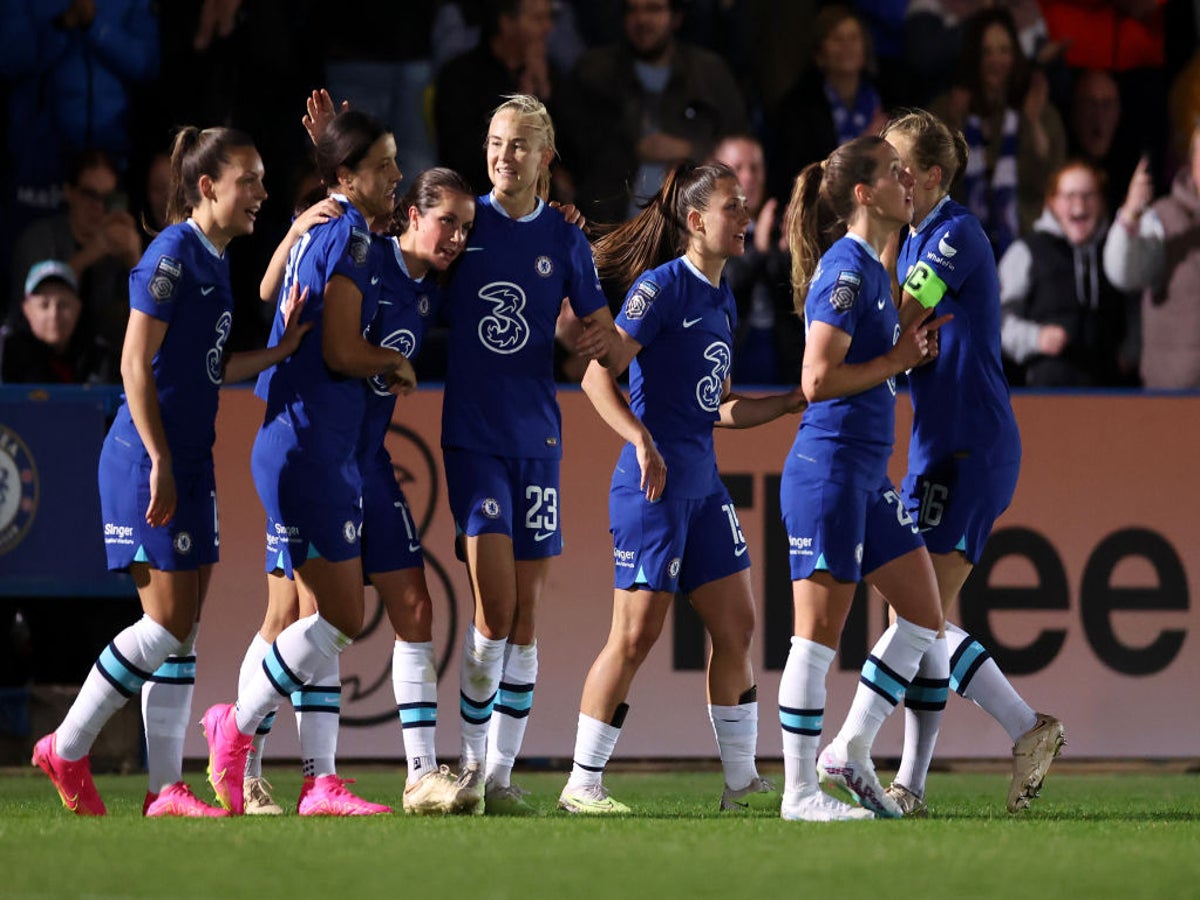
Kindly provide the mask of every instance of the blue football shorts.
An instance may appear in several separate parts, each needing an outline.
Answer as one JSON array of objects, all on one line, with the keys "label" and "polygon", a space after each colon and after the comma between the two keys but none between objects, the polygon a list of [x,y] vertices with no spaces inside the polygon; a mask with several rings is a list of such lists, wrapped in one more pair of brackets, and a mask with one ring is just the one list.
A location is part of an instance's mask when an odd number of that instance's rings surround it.
[{"label": "blue football shorts", "polygon": [[921,537],[899,494],[887,480],[872,489],[825,480],[789,478],[786,468],[781,484],[781,501],[785,529],[788,535],[790,572],[793,580],[805,579],[818,570],[827,571],[840,581],[856,582],[883,565],[923,546]]},{"label": "blue football shorts", "polygon": [[218,562],[219,538],[214,470],[211,461],[187,468],[176,464],[173,471],[177,497],[176,513],[166,526],[150,527],[144,518],[150,501],[150,479],[151,463],[144,451],[123,448],[113,440],[105,440],[99,460],[98,477],[107,565],[112,571],[127,571],[133,563],[146,563],[152,568],[165,571],[189,571]]},{"label": "blue football shorts", "polygon": [[560,459],[500,457],[457,448],[446,448],[443,453],[450,507],[458,530],[464,535],[503,534],[512,538],[515,560],[533,560],[561,555],[562,535],[560,523]]},{"label": "blue football shorts", "polygon": [[356,461],[351,457],[338,466],[311,457],[295,445],[294,432],[277,419],[262,426],[256,438],[250,458],[254,483],[267,516],[266,551],[266,572],[282,569],[288,577],[293,577],[293,566],[302,566],[307,559],[319,557],[334,563],[360,556],[360,535],[362,526],[361,481]]},{"label": "blue football shorts", "polygon": [[942,554],[961,550],[972,564],[976,565],[996,521],[1008,507],[1014,495],[1019,473],[1019,462],[995,465],[968,458],[950,458],[922,473],[909,473],[902,482],[901,493],[905,504],[918,526],[930,552]]},{"label": "blue football shorts", "polygon": [[640,489],[624,485],[613,485],[609,500],[610,530],[613,536],[614,587],[625,590],[641,589],[670,592],[691,590],[750,567],[750,557],[732,499],[724,489],[699,499],[673,499],[666,497],[651,503]]}]

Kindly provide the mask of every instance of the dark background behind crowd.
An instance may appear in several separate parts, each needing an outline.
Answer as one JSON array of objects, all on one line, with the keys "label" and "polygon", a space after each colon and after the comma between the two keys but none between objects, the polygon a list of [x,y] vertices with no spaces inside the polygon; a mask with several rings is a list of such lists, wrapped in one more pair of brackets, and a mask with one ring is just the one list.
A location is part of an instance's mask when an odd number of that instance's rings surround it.
[{"label": "dark background behind crowd", "polygon": [[[894,108],[928,106],[964,132],[974,160],[953,195],[980,215],[1000,262],[1017,280],[1005,295],[1011,380],[1023,385],[1032,361],[1092,338],[1092,319],[1105,321],[1105,361],[1061,367],[1050,386],[1133,386],[1139,384],[1140,305],[1154,302],[1152,288],[1122,292],[1107,282],[1098,250],[1111,223],[1136,218],[1150,204],[1130,201],[1135,170],[1148,174],[1153,197],[1195,186],[1188,172],[1200,91],[1196,1],[1190,0],[857,0],[840,4],[803,0],[170,0],[0,0],[0,286],[5,336],[43,354],[39,365],[3,366],[4,381],[29,381],[35,368],[77,382],[114,380],[128,306],[127,275],[164,217],[167,157],[174,125],[232,125],[251,133],[265,162],[268,199],[253,234],[230,252],[237,308],[231,350],[264,344],[271,310],[256,299],[259,279],[299,200],[316,186],[301,118],[304,98],[317,86],[385,119],[395,131],[401,170],[410,177],[436,162],[459,169],[480,194],[488,187],[482,145],[486,119],[503,94],[528,91],[548,102],[559,132],[553,196],[577,204],[594,224],[614,223],[630,215],[677,161],[719,158],[736,167],[752,210],[747,256],[728,270],[740,306],[734,378],[746,383],[795,382],[802,334],[792,313],[781,227],[793,176],[846,139],[878,128]],[[43,337],[30,306],[31,268],[47,260],[66,262],[75,276],[41,281],[78,296],[81,311],[58,320],[54,338]],[[1037,278],[1058,276],[1074,300],[1042,322]],[[1094,166],[1097,186],[1067,189],[1062,167],[1082,159]],[[1074,228],[1071,199],[1095,203],[1093,226]],[[1037,262],[1047,258],[1045,231],[1061,242],[1062,271]],[[434,340],[419,373],[437,381],[441,362]],[[1200,259],[1200,225],[1186,232],[1186,252]]]}]

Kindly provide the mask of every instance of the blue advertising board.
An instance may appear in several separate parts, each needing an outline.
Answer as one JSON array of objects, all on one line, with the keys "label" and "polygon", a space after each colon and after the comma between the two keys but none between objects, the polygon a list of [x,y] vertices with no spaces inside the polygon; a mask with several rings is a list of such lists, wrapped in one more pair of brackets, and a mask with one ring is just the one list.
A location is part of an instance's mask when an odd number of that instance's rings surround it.
[{"label": "blue advertising board", "polygon": [[135,592],[130,576],[106,571],[97,480],[97,463],[110,416],[120,396],[116,388],[0,386],[0,596],[129,596]]}]

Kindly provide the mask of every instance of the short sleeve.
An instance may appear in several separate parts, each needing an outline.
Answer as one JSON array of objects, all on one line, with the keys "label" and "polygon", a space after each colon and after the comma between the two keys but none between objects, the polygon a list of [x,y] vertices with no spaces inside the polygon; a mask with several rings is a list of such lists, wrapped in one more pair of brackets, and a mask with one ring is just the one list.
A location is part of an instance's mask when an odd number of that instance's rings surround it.
[{"label": "short sleeve", "polygon": [[583,234],[579,229],[571,225],[568,232],[570,269],[568,288],[568,294],[572,309],[576,316],[582,318],[607,305],[607,301],[601,287],[591,248]]},{"label": "short sleeve", "polygon": [[130,307],[157,319],[169,322],[173,318],[176,305],[182,294],[186,267],[180,255],[168,246],[165,251],[145,258],[131,271],[129,289]]},{"label": "short sleeve", "polygon": [[655,339],[662,327],[662,323],[667,320],[667,313],[663,308],[671,303],[671,292],[667,283],[659,276],[651,274],[642,276],[628,293],[616,319],[618,325],[643,347],[648,346]]},{"label": "short sleeve", "polygon": [[865,279],[863,273],[847,265],[848,260],[841,260],[839,264],[822,273],[810,290],[805,305],[808,321],[822,321],[849,334],[854,334],[864,303],[863,291]]},{"label": "short sleeve", "polygon": [[368,230],[356,224],[351,224],[345,233],[337,236],[335,246],[331,247],[331,256],[333,260],[330,275],[341,275],[353,281],[361,292],[365,294],[370,275],[371,243],[371,236]]}]

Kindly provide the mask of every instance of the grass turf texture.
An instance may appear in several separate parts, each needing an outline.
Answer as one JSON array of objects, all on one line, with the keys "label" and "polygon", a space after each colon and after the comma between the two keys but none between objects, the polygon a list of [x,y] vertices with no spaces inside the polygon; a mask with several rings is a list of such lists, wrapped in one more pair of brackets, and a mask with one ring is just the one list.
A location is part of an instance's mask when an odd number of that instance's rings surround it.
[{"label": "grass turf texture", "polygon": [[[143,775],[97,777],[110,813],[105,819],[80,818],[67,813],[42,774],[31,769],[0,774],[0,897],[459,897],[486,898],[574,897],[873,898],[1005,897],[1200,897],[1200,776],[1184,774],[1082,774],[1054,771],[1032,809],[1013,817],[1003,810],[1008,778],[1001,774],[933,774],[929,783],[931,819],[820,824],[790,823],[766,813],[718,814],[721,778],[716,772],[614,773],[605,778],[615,797],[635,808],[635,815],[619,819],[577,818],[554,810],[564,774],[518,773],[518,783],[534,792],[530,799],[546,815],[536,818],[416,818],[400,814],[360,819],[245,818],[233,820],[142,820]],[[346,766],[346,774],[361,776],[354,789],[369,799],[399,806],[404,777],[396,771]],[[301,779],[291,773],[267,769],[281,805],[293,807]],[[186,776],[198,795],[211,797],[202,772]]]}]

